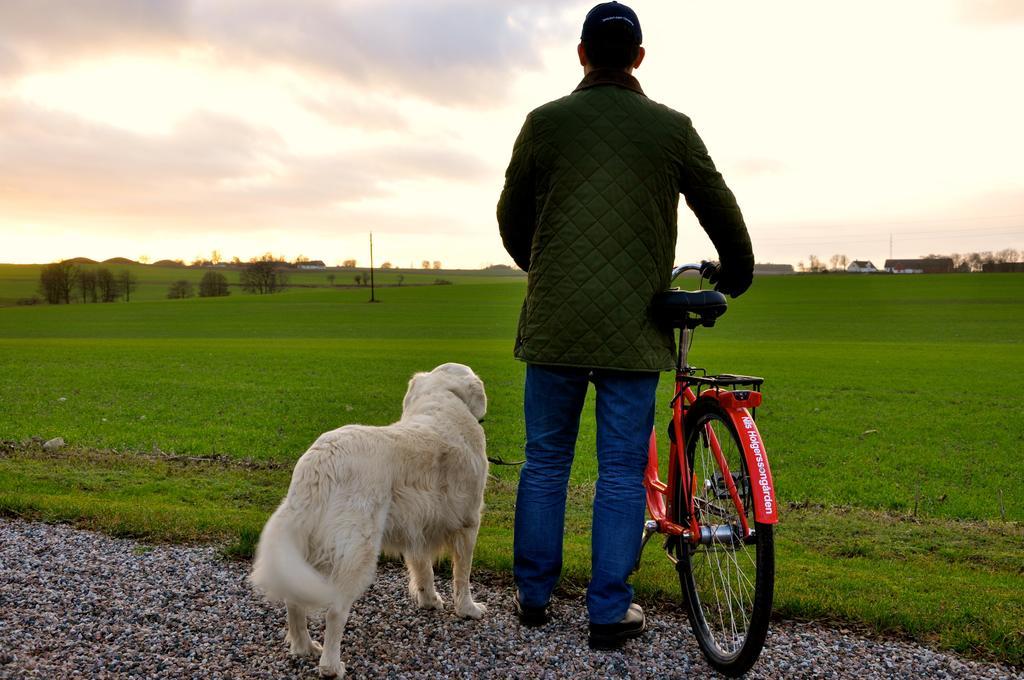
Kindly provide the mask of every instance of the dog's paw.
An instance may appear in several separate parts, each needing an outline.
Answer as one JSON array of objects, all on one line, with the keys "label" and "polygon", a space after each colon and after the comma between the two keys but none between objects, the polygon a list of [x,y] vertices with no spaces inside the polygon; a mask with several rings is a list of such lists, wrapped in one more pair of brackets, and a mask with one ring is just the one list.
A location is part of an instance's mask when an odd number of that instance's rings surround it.
[{"label": "dog's paw", "polygon": [[443,609],[444,605],[444,601],[438,594],[434,588],[427,589],[420,589],[410,584],[409,590],[410,596],[417,607],[424,609]]},{"label": "dog's paw", "polygon": [[321,678],[340,678],[344,677],[346,670],[345,664],[339,661],[335,664],[326,665],[322,664],[317,667]]},{"label": "dog's paw", "polygon": [[289,653],[293,656],[298,657],[319,656],[322,652],[322,648],[321,644],[316,642],[311,639],[297,643],[290,640],[290,648]]},{"label": "dog's paw", "polygon": [[443,609],[445,602],[436,592],[430,593],[421,593],[417,592],[415,598],[415,600],[418,607],[424,609],[433,609],[438,610]]},{"label": "dog's paw", "polygon": [[480,619],[487,610],[486,605],[470,601],[470,602],[457,608],[456,613],[459,617],[477,620],[475,619]]}]

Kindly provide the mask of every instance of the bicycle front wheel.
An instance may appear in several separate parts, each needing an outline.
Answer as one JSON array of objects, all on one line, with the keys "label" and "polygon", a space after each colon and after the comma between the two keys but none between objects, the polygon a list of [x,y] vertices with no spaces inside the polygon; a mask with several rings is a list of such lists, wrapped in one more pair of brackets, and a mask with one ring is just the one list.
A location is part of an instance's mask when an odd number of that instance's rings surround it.
[{"label": "bicycle front wheel", "polygon": [[[713,398],[697,399],[687,415],[685,452],[692,474],[694,514],[706,537],[699,543],[679,540],[677,569],[692,629],[708,662],[723,675],[738,676],[749,670],[757,660],[766,638],[772,604],[774,583],[774,546],[772,525],[755,522],[750,476],[738,435],[727,414]],[[676,523],[690,526],[683,484],[677,483]],[[739,498],[743,515],[755,534],[744,539],[740,514],[726,479],[725,468]],[[716,447],[720,449],[726,468],[721,466],[716,455]]]}]

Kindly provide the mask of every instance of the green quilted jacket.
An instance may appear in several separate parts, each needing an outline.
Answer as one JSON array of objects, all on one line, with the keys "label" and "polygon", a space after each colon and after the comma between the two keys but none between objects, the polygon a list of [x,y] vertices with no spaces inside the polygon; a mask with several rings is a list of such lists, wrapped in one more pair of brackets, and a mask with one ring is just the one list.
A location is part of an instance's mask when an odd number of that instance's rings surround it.
[{"label": "green quilted jacket", "polygon": [[645,97],[636,79],[623,71],[597,70],[587,75],[573,93],[531,111],[516,141],[496,214],[506,250],[529,277],[519,323],[514,356],[530,363],[639,371],[671,370],[674,365],[674,333],[653,322],[648,309],[654,293],[668,288],[676,243],[678,198],[681,192],[714,244],[723,262],[753,265],[750,241],[739,207],[686,116]]}]

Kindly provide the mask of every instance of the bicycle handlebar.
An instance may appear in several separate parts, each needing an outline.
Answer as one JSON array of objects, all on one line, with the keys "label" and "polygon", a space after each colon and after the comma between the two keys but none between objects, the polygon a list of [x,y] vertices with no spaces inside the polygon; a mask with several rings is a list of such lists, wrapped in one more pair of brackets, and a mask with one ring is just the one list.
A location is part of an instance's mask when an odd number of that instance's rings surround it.
[{"label": "bicycle handlebar", "polygon": [[707,278],[718,269],[718,263],[707,261],[703,261],[699,264],[695,263],[684,264],[677,267],[673,268],[670,281],[674,281],[678,276],[688,271],[695,271],[699,273],[702,278]]}]

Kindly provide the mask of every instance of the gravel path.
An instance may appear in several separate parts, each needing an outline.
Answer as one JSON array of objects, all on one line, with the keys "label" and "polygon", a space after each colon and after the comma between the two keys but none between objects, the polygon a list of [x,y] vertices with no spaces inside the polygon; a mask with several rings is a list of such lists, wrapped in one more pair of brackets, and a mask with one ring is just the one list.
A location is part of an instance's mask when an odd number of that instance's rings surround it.
[{"label": "gravel path", "polygon": [[[315,678],[315,660],[291,660],[283,642],[284,609],[263,602],[245,583],[247,564],[224,562],[211,547],[150,546],[63,526],[0,519],[0,678]],[[648,611],[650,631],[619,653],[594,653],[587,649],[584,610],[580,600],[558,599],[553,606],[555,622],[539,630],[520,628],[509,608],[510,590],[500,585],[475,583],[476,598],[490,609],[481,623],[459,620],[450,613],[415,610],[407,599],[404,574],[400,566],[382,565],[376,585],[356,604],[348,625],[342,657],[350,678],[410,678],[705,677],[709,675],[681,611]],[[759,663],[750,677],[867,678],[1024,678],[1024,674],[1004,666],[978,663],[902,642],[872,640],[817,625],[782,623],[774,625]],[[438,579],[442,596],[450,597],[447,579]],[[323,636],[319,622],[313,625],[315,640]]]}]

